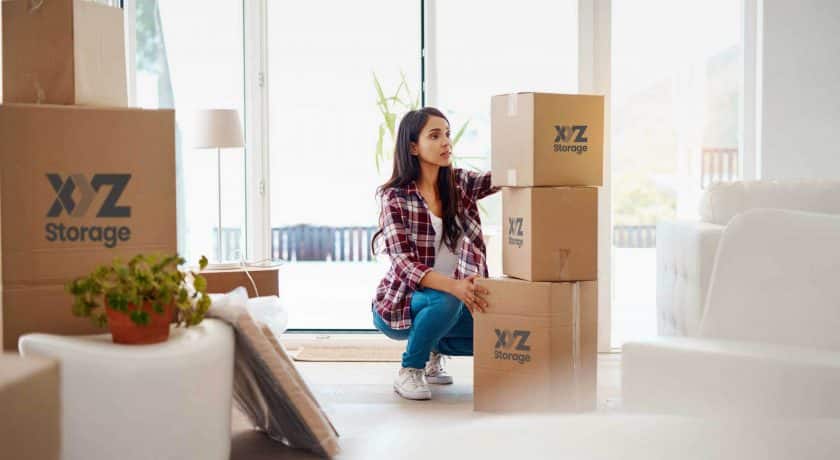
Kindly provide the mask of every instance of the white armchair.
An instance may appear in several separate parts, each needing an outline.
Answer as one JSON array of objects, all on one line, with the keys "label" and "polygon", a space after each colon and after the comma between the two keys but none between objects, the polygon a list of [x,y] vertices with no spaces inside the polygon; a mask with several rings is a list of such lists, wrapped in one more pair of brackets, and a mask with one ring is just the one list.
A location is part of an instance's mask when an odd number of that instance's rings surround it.
[{"label": "white armchair", "polygon": [[61,387],[61,456],[62,460],[149,459],[224,459],[229,458],[233,373],[234,337],[231,327],[219,320],[206,319],[200,325],[186,329],[173,327],[168,341],[150,345],[121,345],[112,343],[110,334],[82,336],[63,336],[37,333],[23,335],[19,340],[19,351],[24,356],[44,356],[59,360]]},{"label": "white armchair", "polygon": [[699,329],[708,290],[712,267],[720,238],[725,227],[734,216],[751,209],[766,208],[784,209],[833,214],[840,214],[840,181],[754,181],[712,184],[704,193],[701,205],[699,221],[679,220],[660,222],[657,227],[657,317],[659,335],[676,336],[697,336]]},{"label": "white armchair", "polygon": [[711,276],[705,312],[696,337],[660,337],[653,340],[624,344],[622,360],[623,404],[628,410],[688,414],[738,414],[772,416],[840,416],[840,302],[840,216],[777,210],[753,210],[735,217],[723,231]]}]

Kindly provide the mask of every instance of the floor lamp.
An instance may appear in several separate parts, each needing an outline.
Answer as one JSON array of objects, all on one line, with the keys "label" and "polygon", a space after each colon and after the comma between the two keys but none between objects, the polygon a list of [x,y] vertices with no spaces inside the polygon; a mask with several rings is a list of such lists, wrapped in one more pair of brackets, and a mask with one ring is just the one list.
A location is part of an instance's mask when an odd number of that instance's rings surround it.
[{"label": "floor lamp", "polygon": [[222,222],[221,159],[221,148],[244,148],[244,143],[239,116],[237,110],[219,109],[198,111],[195,118],[194,135],[192,144],[193,148],[215,148],[217,152],[218,176],[218,228],[217,232],[218,256],[218,262],[223,262],[222,243]]}]

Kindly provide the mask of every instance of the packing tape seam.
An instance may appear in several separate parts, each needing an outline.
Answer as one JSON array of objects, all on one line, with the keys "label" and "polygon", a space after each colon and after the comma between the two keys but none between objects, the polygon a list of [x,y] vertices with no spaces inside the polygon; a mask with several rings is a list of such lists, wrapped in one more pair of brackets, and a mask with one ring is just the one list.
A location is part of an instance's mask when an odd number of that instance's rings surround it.
[{"label": "packing tape seam", "polygon": [[[100,247],[93,249],[90,247],[76,246],[74,247],[55,248],[35,247],[25,247],[17,249],[9,249],[9,251],[16,253],[30,252],[43,253],[59,253],[63,254],[70,253],[85,253],[93,251],[101,251]],[[122,250],[145,251],[157,250],[159,252],[170,252],[170,245],[153,243],[147,244],[134,244],[130,246],[120,247]],[[132,257],[124,254],[113,256],[112,259],[118,257],[125,259]]]},{"label": "packing tape seam", "polygon": [[[550,373],[550,366],[546,366],[548,367],[543,371],[536,371],[531,368],[510,367],[514,370],[515,368],[520,375],[529,375],[531,376],[536,375],[541,376],[546,373]],[[493,373],[509,374],[510,370],[508,369],[502,369],[486,366],[475,365],[473,370],[487,371]],[[517,364],[516,366],[521,366]]]},{"label": "packing tape seam", "polygon": [[46,99],[46,95],[43,87],[40,82],[38,74],[34,73],[26,73],[23,77],[31,78],[35,95],[35,104],[40,104],[44,103]]},{"label": "packing tape seam", "polygon": [[509,94],[507,98],[507,116],[514,117],[512,116],[517,116],[518,112],[518,103],[517,94]]},{"label": "packing tape seam", "polygon": [[514,186],[518,185],[517,169],[513,168],[509,168],[507,172],[507,181],[510,186]]},{"label": "packing tape seam", "polygon": [[[562,314],[534,315],[534,314],[529,315],[517,313],[505,313],[487,312],[482,315],[488,317],[506,317],[529,318],[539,319],[550,318],[563,317],[568,315]],[[563,325],[574,325],[574,320],[566,324],[560,324]],[[552,326],[545,326],[546,329],[550,329]]]},{"label": "packing tape seam", "polygon": [[581,366],[580,361],[580,351],[579,347],[580,331],[580,283],[577,282],[572,285],[572,301],[573,305],[572,330],[573,339],[572,348],[572,353],[573,369],[580,369]]},{"label": "packing tape seam", "polygon": [[[13,281],[4,283],[3,290],[16,290],[29,289],[34,287],[51,288],[63,287],[67,281],[61,281],[65,278],[60,279],[36,281]],[[274,266],[279,266],[279,264],[266,266],[261,264],[265,262],[274,262],[270,259],[264,259],[256,261],[248,262],[243,262],[229,268],[241,268],[248,278],[255,293],[255,297],[259,297],[259,292],[255,282],[248,268],[270,268]],[[212,268],[203,270],[201,273],[214,272]]]},{"label": "packing tape seam", "polygon": [[40,282],[17,281],[5,282],[3,284],[3,291],[22,290],[36,288],[52,289],[61,288],[65,285],[66,281],[61,280],[57,280],[54,282],[50,281]]},{"label": "packing tape seam", "polygon": [[35,12],[43,6],[46,0],[30,0],[28,1],[29,5],[28,12],[30,14],[36,13]]}]

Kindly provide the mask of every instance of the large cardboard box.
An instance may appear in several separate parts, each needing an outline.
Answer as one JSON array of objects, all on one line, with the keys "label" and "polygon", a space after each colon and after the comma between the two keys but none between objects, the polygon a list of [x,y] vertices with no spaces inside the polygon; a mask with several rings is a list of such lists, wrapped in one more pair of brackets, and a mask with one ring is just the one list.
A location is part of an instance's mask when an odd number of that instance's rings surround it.
[{"label": "large cardboard box", "polygon": [[594,410],[596,406],[597,338],[597,290],[595,281],[568,283],[538,283],[506,278],[478,279],[478,284],[489,289],[488,308],[485,313],[474,315],[474,410],[481,411],[578,411]]},{"label": "large cardboard box", "polygon": [[25,103],[72,104],[126,107],[128,102],[123,10],[83,0],[10,0],[1,2],[2,7],[3,103]]},{"label": "large cardboard box", "polygon": [[108,109],[73,106],[7,104],[0,106],[0,219],[3,225],[0,240],[2,275],[2,330],[4,349],[15,349],[19,335],[30,332],[81,334],[97,332],[90,320],[73,317],[71,313],[72,298],[63,289],[65,283],[119,257],[126,261],[138,253],[173,253],[177,252],[175,188],[175,129],[174,110]]},{"label": "large cardboard box", "polygon": [[7,459],[56,459],[60,458],[61,434],[60,374],[58,362],[52,359],[30,357],[24,358],[12,353],[0,353],[0,422],[0,457]]},{"label": "large cardboard box", "polygon": [[542,93],[517,93],[494,96],[491,102],[491,160],[493,185],[500,186],[519,187],[576,185],[585,186],[602,186],[603,180],[604,96],[588,95],[573,95]]},{"label": "large cardboard box", "polygon": [[504,189],[502,193],[503,233],[503,274],[530,281],[573,281],[597,279],[597,267],[598,189],[594,187],[542,187]]},{"label": "large cardboard box", "polygon": [[[226,293],[240,286],[247,288],[249,297],[277,296],[279,293],[278,282],[278,267],[247,267],[247,273],[245,268],[223,269],[213,269],[208,267],[205,271],[201,273],[207,280],[207,293]],[[256,285],[256,291],[253,289]],[[249,279],[248,274],[252,277]]]}]

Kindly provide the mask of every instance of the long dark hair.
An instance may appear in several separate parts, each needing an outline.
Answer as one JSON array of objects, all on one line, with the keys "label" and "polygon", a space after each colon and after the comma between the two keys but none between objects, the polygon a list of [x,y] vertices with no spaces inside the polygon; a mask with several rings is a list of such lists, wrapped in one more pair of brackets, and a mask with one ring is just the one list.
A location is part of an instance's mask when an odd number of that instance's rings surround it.
[{"label": "long dark hair", "polygon": [[[377,188],[377,195],[381,197],[384,191],[390,188],[406,186],[420,178],[420,157],[411,154],[411,143],[417,143],[422,130],[431,116],[443,118],[449,124],[448,119],[437,108],[426,107],[421,109],[408,112],[401,121],[398,130],[393,159],[393,170],[391,178],[384,184]],[[455,186],[454,169],[450,166],[440,168],[437,180],[437,187],[443,210],[443,234],[441,239],[454,253],[463,231],[456,220],[460,212]],[[373,237],[371,243],[371,249],[375,254],[374,245],[377,238],[383,232],[381,227]]]}]

